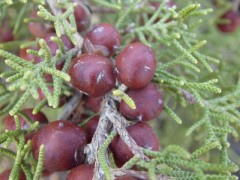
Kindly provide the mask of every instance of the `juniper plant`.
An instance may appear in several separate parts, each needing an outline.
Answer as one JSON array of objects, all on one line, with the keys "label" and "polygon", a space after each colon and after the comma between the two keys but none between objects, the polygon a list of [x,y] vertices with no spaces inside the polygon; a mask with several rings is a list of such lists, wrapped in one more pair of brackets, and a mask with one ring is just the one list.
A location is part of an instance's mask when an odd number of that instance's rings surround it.
[{"label": "juniper plant", "polygon": [[[8,179],[19,179],[19,169],[23,170],[27,179],[39,179],[44,169],[44,154],[47,150],[43,144],[40,148],[38,161],[34,159],[31,153],[31,140],[26,141],[24,136],[42,127],[37,121],[33,121],[23,111],[24,107],[31,107],[34,114],[42,110],[47,113],[51,120],[58,119],[73,121],[80,118],[83,113],[85,98],[82,92],[78,92],[69,82],[71,78],[67,72],[73,58],[81,56],[84,36],[87,32],[78,32],[74,14],[74,10],[78,3],[86,5],[90,8],[92,21],[91,29],[95,24],[103,22],[110,23],[116,27],[121,36],[121,46],[116,48],[115,54],[111,59],[115,63],[116,55],[130,43],[138,41],[150,47],[155,51],[157,64],[153,81],[163,93],[164,105],[163,112],[154,122],[150,122],[159,136],[161,147],[161,151],[155,151],[139,146],[135,139],[128,134],[127,127],[133,123],[119,112],[117,102],[124,101],[130,108],[135,109],[138,105],[127,93],[127,87],[117,82],[115,88],[105,95],[99,112],[86,111],[89,117],[78,123],[82,127],[96,114],[101,115],[91,142],[84,147],[85,163],[94,164],[94,179],[105,179],[110,180],[120,176],[127,175],[142,179],[239,179],[234,174],[238,169],[239,163],[229,151],[229,136],[238,138],[240,122],[239,102],[240,88],[239,71],[238,50],[235,41],[239,35],[239,31],[232,35],[223,35],[218,32],[215,25],[223,11],[231,7],[232,3],[221,0],[215,1],[176,1],[176,5],[170,6],[168,0],[154,0],[160,4],[156,7],[150,5],[148,0],[87,0],[83,1],[57,0],[2,0],[0,4],[0,24],[7,20],[15,38],[13,41],[0,43],[1,68],[0,97],[1,108],[0,114],[3,118],[8,114],[14,116],[15,130],[6,130],[2,125],[0,137],[0,148],[1,160],[5,156],[9,157],[9,162],[13,162],[12,169]],[[134,156],[120,168],[115,167],[109,152],[109,145],[118,134]],[[57,45],[57,52],[52,54],[48,40],[39,38],[31,39],[27,27],[28,22],[36,22],[50,25],[57,34],[49,39]],[[27,53],[34,57],[31,62],[18,56],[17,50],[28,47]],[[70,49],[66,49],[62,38],[65,34],[74,46]],[[28,14],[33,8],[37,8],[38,18],[28,18]],[[62,96],[69,96],[69,99],[62,108],[59,108]],[[25,119],[29,125],[28,129],[21,127],[21,118]],[[63,61],[63,68],[58,70],[57,65]],[[42,59],[39,63],[34,63],[35,58]],[[52,81],[45,80],[50,74]],[[30,47],[38,44],[37,50]],[[16,149],[12,148],[10,144],[16,144]],[[39,101],[41,94],[45,95],[43,99]],[[234,1],[234,7],[240,4]],[[222,50],[225,53],[220,56]]]}]

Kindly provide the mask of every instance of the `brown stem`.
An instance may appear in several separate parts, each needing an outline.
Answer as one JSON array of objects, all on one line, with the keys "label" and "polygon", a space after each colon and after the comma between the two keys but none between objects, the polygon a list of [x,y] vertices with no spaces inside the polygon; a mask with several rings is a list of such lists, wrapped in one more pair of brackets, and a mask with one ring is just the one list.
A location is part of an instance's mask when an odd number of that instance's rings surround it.
[{"label": "brown stem", "polygon": [[88,162],[86,163],[93,164],[95,161],[95,167],[93,180],[99,180],[103,179],[104,180],[105,177],[99,163],[97,154],[98,150],[102,144],[103,144],[109,133],[112,127],[112,125],[110,121],[108,119],[106,115],[107,114],[109,109],[108,106],[114,101],[108,93],[105,97],[101,112],[101,114],[97,128],[92,139],[92,142],[86,146],[84,153],[85,152],[87,156],[86,161]]},{"label": "brown stem", "polygon": [[139,147],[136,143],[134,139],[129,135],[126,129],[126,126],[130,125],[129,124],[127,120],[118,112],[116,106],[112,105],[111,108],[106,115],[111,122],[112,122],[114,127],[117,129],[118,133],[123,141],[125,142],[134,155],[138,155],[141,159],[148,160],[149,160],[149,158],[145,156],[141,149]]},{"label": "brown stem", "polygon": [[82,93],[78,92],[76,92],[68,102],[64,105],[63,110],[59,116],[58,119],[60,120],[64,120],[68,119],[68,118],[73,112],[77,107],[79,105],[80,101],[81,97],[82,99]]},{"label": "brown stem", "polygon": [[232,10],[236,12],[238,12],[238,11],[240,4],[240,0],[234,0],[232,4]]},{"label": "brown stem", "polygon": [[[125,118],[117,111],[116,105],[114,99],[110,93],[108,93],[105,97],[98,126],[90,144],[87,145],[84,152],[87,155],[86,162],[91,164],[95,162],[95,171],[93,180],[94,179],[98,180],[100,179],[104,179],[104,175],[99,163],[97,154],[98,150],[105,140],[110,133],[113,126],[117,131],[120,136],[121,136],[122,140],[126,143],[133,154],[138,156],[142,159],[146,160],[150,160],[144,154],[135,141],[128,133],[125,127],[129,125],[129,124]],[[121,85],[120,89],[123,88]]]},{"label": "brown stem", "polygon": [[123,36],[124,35],[128,33],[133,33],[134,32],[135,24],[136,23],[132,23],[130,24],[124,29],[120,30],[120,32]]}]

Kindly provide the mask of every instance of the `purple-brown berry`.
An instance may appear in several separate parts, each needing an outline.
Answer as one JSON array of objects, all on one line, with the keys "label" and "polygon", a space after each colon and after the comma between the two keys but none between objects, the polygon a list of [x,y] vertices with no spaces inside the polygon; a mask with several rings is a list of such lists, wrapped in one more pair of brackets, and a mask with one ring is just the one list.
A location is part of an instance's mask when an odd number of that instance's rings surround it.
[{"label": "purple-brown berry", "polygon": [[96,55],[92,55],[84,54],[79,57],[75,58],[72,62],[68,71],[69,76],[70,75],[71,79],[71,83],[76,89],[81,91],[89,95],[90,96],[99,97],[97,96],[102,96],[114,88],[116,79],[115,78],[114,72],[113,65],[111,61],[105,57]]},{"label": "purple-brown berry", "polygon": [[[35,37],[44,38],[48,33],[52,31],[52,29],[45,24],[41,22],[29,22],[28,25],[29,32]],[[39,16],[37,14],[37,10],[32,10],[30,13],[30,18],[39,18]]]},{"label": "purple-brown berry", "polygon": [[[160,147],[159,140],[153,129],[147,124],[143,122],[139,122],[135,124],[128,127],[127,130],[129,134],[135,141],[139,146],[144,148],[147,149],[155,151],[159,151]],[[111,148],[113,155],[114,160],[117,166],[120,167],[123,165],[133,157],[133,155],[131,151],[128,147],[123,141],[119,135],[114,138],[114,139],[111,144]]]},{"label": "purple-brown berry", "polygon": [[120,104],[120,111],[123,115],[131,120],[147,121],[158,117],[162,111],[163,109],[163,99],[161,94],[159,90],[155,84],[151,83],[148,84],[148,85],[141,89],[135,90],[127,90],[126,93],[128,96],[132,98],[136,105],[136,109],[131,108],[122,100]]},{"label": "purple-brown berry", "polygon": [[71,170],[66,179],[67,180],[92,180],[94,173],[94,166],[92,165],[87,164],[85,165],[80,165]]},{"label": "purple-brown berry", "polygon": [[240,15],[236,12],[229,10],[231,11],[227,11],[225,14],[224,13],[221,17],[222,20],[226,20],[229,22],[225,23],[221,23],[217,24],[218,29],[222,32],[226,33],[230,32],[234,32],[236,31],[238,26],[239,26],[240,20]]},{"label": "purple-brown berry", "polygon": [[13,30],[9,25],[9,21],[6,19],[4,19],[1,25],[0,30],[0,43],[3,43],[8,42],[14,40]]},{"label": "purple-brown berry", "polygon": [[[28,118],[30,118],[30,120],[34,122],[34,121],[38,121],[40,125],[41,124],[47,124],[48,122],[48,120],[44,113],[43,114],[40,110],[37,114],[32,114],[33,109],[25,109],[24,108],[23,113],[25,113]],[[3,121],[6,128],[6,129],[11,130],[15,130],[16,128],[16,126],[15,121],[13,116],[7,115],[4,119]],[[29,128],[29,125],[23,116],[21,116],[20,114],[19,119],[21,125],[21,129],[25,129]]]},{"label": "purple-brown berry", "polygon": [[130,44],[126,47],[118,54],[116,62],[117,71],[118,79],[121,82],[131,89],[137,89],[142,88],[148,84],[153,78],[156,68],[156,57],[154,51],[149,47],[139,42],[134,43]]},{"label": "purple-brown berry", "polygon": [[74,14],[76,22],[77,28],[78,31],[80,32],[86,30],[90,25],[91,18],[89,9],[85,6],[84,5],[79,3],[74,9]]},{"label": "purple-brown berry", "polygon": [[106,23],[102,23],[97,25],[92,29],[92,30],[87,33],[84,39],[83,45],[84,49],[85,52],[89,54],[94,54],[109,57],[113,55],[116,49],[120,46],[121,40],[120,35],[117,30],[113,25]]},{"label": "purple-brown berry", "polygon": [[85,101],[84,106],[85,107],[91,110],[96,113],[100,111],[101,106],[103,99],[103,97],[102,96],[98,97],[94,97],[88,96]]},{"label": "purple-brown berry", "polygon": [[66,121],[62,120],[58,120],[51,123],[38,130],[34,136],[32,140],[32,152],[35,159],[38,159],[39,151],[41,145],[44,145],[45,149],[44,158],[44,165],[45,169],[51,172],[62,171],[66,171],[71,169],[80,164],[84,161],[85,157],[82,151],[87,142],[85,132],[78,126],[73,123]]},{"label": "purple-brown berry", "polygon": [[94,116],[96,117],[91,118],[87,124],[85,125],[84,130],[85,130],[88,143],[90,143],[95,132],[97,128],[99,120],[99,116]]},{"label": "purple-brown berry", "polygon": [[[12,169],[8,169],[4,171],[0,174],[0,180],[9,180],[9,177]],[[26,177],[23,171],[21,169],[20,171],[19,180],[26,180]]]}]

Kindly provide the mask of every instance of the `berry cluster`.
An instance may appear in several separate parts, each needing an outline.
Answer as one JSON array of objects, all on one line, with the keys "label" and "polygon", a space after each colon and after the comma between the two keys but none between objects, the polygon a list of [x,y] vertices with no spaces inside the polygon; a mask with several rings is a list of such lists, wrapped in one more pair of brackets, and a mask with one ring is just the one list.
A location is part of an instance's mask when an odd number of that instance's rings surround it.
[{"label": "berry cluster", "polygon": [[120,35],[115,28],[110,24],[104,23],[96,26],[90,31],[86,35],[84,39],[83,46],[84,50],[86,54],[84,54],[74,59],[73,60],[68,71],[68,72],[71,77],[71,84],[77,89],[81,91],[90,96],[97,97],[102,96],[114,88],[116,81],[114,69],[113,62],[108,58],[113,55],[115,51],[120,45]]},{"label": "berry cluster", "polygon": [[[139,146],[149,149],[157,151],[160,149],[159,139],[152,128],[145,122],[157,118],[163,109],[163,101],[162,96],[157,86],[153,83],[151,83],[155,73],[157,61],[153,49],[139,42],[132,43],[127,46],[120,52],[116,54],[121,42],[120,35],[114,26],[106,23],[95,25],[84,37],[83,48],[85,54],[83,54],[73,59],[68,72],[71,77],[71,83],[73,87],[87,95],[85,101],[84,108],[89,109],[95,112],[100,111],[100,108],[105,95],[113,89],[118,87],[120,83],[125,85],[128,89],[125,93],[135,102],[137,108],[133,109],[123,100],[119,103],[119,110],[128,120],[136,122],[126,128],[129,134]],[[115,137],[110,146],[116,166],[120,167],[134,156],[128,147],[119,136]],[[69,173],[68,179],[92,177],[94,167],[90,165],[79,165]],[[88,141],[90,143],[99,122],[99,116],[94,116],[84,127]],[[122,179],[135,179],[132,177],[122,177]]]},{"label": "berry cluster", "polygon": [[83,147],[85,146],[87,142],[85,133],[83,129],[76,125],[70,122],[63,120],[59,120],[51,123],[38,130],[34,136],[32,140],[32,152],[35,159],[39,158],[38,157],[40,146],[43,144],[45,147],[44,161],[44,165],[45,169],[51,172],[61,171],[65,171],[69,170],[78,165],[84,161]]}]

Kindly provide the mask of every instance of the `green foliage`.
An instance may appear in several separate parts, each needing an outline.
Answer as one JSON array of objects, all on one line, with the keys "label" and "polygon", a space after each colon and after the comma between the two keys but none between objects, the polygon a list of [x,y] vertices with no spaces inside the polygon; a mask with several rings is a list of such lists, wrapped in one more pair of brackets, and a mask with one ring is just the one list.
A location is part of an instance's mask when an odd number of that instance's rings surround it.
[{"label": "green foliage", "polygon": [[[0,50],[0,55],[9,59],[4,62],[14,70],[14,74],[9,75],[11,76],[6,76],[6,74],[1,74],[1,78],[2,77],[6,78],[6,81],[10,83],[8,87],[8,91],[16,91],[18,88],[25,91],[22,96],[12,109],[11,108],[10,114],[12,115],[16,114],[23,104],[29,97],[31,94],[35,98],[37,98],[37,86],[39,86],[42,90],[45,95],[48,102],[49,106],[57,105],[59,104],[55,102],[59,99],[59,89],[53,92],[53,97],[51,94],[46,83],[43,79],[44,74],[51,74],[53,77],[56,76],[55,81],[57,81],[54,86],[60,87],[62,83],[61,79],[67,81],[71,80],[70,79],[69,75],[63,72],[56,69],[55,66],[57,62],[61,60],[64,56],[63,55],[60,59],[58,54],[51,59],[49,51],[51,51],[47,48],[46,43],[43,43],[44,39],[40,43],[41,48],[39,52],[43,52],[42,58],[44,58],[44,61],[38,64],[34,64],[2,50]],[[72,51],[65,54],[65,58],[71,59],[73,55]],[[69,66],[69,62],[64,65]],[[55,94],[58,94],[57,98]]]},{"label": "green foliage", "polygon": [[133,98],[130,98],[127,94],[120,90],[114,90],[113,93],[114,96],[119,97],[124,100],[124,101],[130,108],[135,109],[136,109],[136,107],[135,102],[131,99]]},{"label": "green foliage", "polygon": [[[73,33],[77,32],[76,31],[76,25],[73,13],[73,5],[71,4],[67,4],[69,5],[67,10],[63,14],[56,16],[50,14],[50,12],[41,5],[38,6],[39,10],[38,15],[46,20],[51,21],[53,22],[56,32],[57,36],[60,37],[63,33],[62,29],[64,29],[65,32],[69,38],[72,42],[72,43],[76,45],[77,44],[76,39],[74,39]],[[67,23],[67,19],[69,19],[71,24],[70,28]]]},{"label": "green foliage", "polygon": [[44,145],[41,145],[40,147],[38,161],[35,173],[33,179],[34,180],[38,180],[40,178],[42,170],[43,170],[44,153]]},{"label": "green foliage", "polygon": [[109,167],[107,163],[105,155],[106,153],[106,151],[111,142],[116,135],[116,133],[114,130],[108,137],[100,148],[99,148],[98,152],[99,162],[102,169],[106,178],[106,180],[111,180],[111,173],[109,169]]}]

